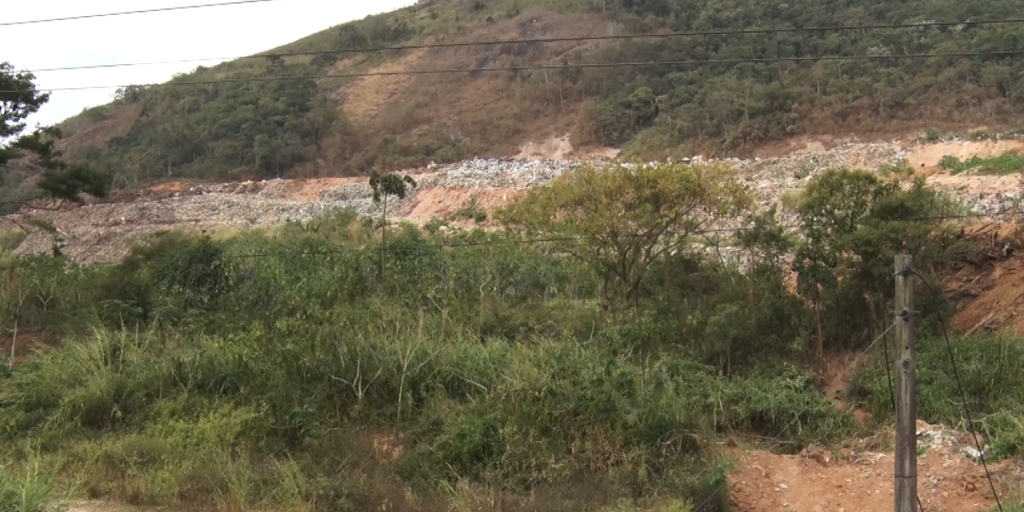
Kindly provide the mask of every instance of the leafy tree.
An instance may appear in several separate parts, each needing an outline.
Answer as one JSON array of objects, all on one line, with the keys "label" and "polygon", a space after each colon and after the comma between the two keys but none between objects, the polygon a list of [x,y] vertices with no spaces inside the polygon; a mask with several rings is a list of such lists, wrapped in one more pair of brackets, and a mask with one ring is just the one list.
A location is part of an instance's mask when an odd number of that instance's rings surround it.
[{"label": "leafy tree", "polygon": [[24,156],[26,153],[36,158],[39,166],[45,169],[58,167],[60,153],[55,147],[56,142],[61,138],[62,132],[56,127],[44,127],[35,130],[31,133],[21,136],[9,146],[15,156]]},{"label": "leafy tree", "polygon": [[716,367],[723,376],[731,376],[758,368],[772,367],[780,360],[797,359],[803,352],[803,346],[795,341],[805,339],[811,327],[811,316],[805,300],[791,291],[789,269],[786,264],[794,242],[770,209],[765,212],[751,215],[745,229],[738,231],[731,245],[741,249],[746,258],[732,263],[718,257],[709,258],[700,253],[679,254],[654,264],[644,285],[643,311],[654,313],[650,323],[652,328],[641,333],[627,333],[627,343],[642,350],[670,346],[707,365]]},{"label": "leafy tree", "polygon": [[177,251],[173,258],[164,258],[160,263],[160,276],[174,296],[183,297],[182,310],[186,311],[198,308],[202,309],[209,308],[227,289],[227,274],[224,263],[223,248],[217,244],[208,236],[203,236],[197,241],[188,243]]},{"label": "leafy tree", "polygon": [[[23,134],[26,128],[25,119],[40,109],[49,99],[49,95],[38,91],[34,83],[35,76],[26,72],[15,73],[10,63],[0,63],[0,140],[18,137],[0,149],[0,169],[6,176],[10,171],[4,167],[14,158],[33,157],[37,166],[43,170],[41,179],[37,183],[38,190],[46,195],[63,200],[78,201],[83,192],[99,197],[105,197],[108,191],[109,181],[105,175],[84,164],[67,165],[62,161],[60,152],[55,149],[55,144],[62,134],[58,129],[50,127],[37,129],[28,134]],[[32,195],[20,195],[16,198],[9,198],[8,204],[19,204],[37,197]]]},{"label": "leafy tree", "polygon": [[81,201],[83,193],[99,198],[104,198],[109,194],[110,177],[105,173],[98,171],[87,164],[77,163],[66,167],[62,166],[55,169],[48,169],[42,173],[41,177],[37,183],[37,187],[51,197],[65,201],[76,202]]},{"label": "leafy tree", "polygon": [[[4,62],[0,64],[0,140],[19,135],[25,128],[25,119],[39,110],[49,99],[49,94],[39,92],[36,88],[34,82],[35,76],[27,72],[15,72],[13,66],[9,63]],[[0,164],[6,162],[0,159]]]},{"label": "leafy tree", "polygon": [[[925,268],[939,259],[942,239],[932,223],[920,222],[921,218],[941,215],[946,202],[933,190],[927,187],[921,178],[908,183],[895,178],[884,179],[870,172],[841,169],[829,171],[815,178],[807,187],[798,208],[804,240],[796,252],[794,269],[799,272],[798,289],[812,304],[818,324],[818,336],[814,352],[821,356],[826,338],[854,344],[858,336],[871,334],[842,327],[854,325],[871,326],[883,317],[883,307],[892,297],[892,264],[897,253],[908,252],[913,254],[920,267]],[[825,303],[832,303],[830,322],[824,317]]]},{"label": "leafy tree", "polygon": [[737,245],[749,254],[751,267],[755,270],[774,271],[780,270],[783,259],[793,248],[793,242],[787,234],[784,226],[779,223],[777,215],[777,208],[773,206],[769,210],[749,217],[750,228],[737,232]]},{"label": "leafy tree", "polygon": [[38,130],[29,135],[21,136],[26,127],[25,119],[40,109],[49,100],[49,95],[37,91],[33,82],[35,77],[30,73],[15,73],[10,63],[0,63],[0,172],[3,176],[3,186],[0,193],[3,206],[8,209],[15,204],[19,206],[26,200],[31,199],[31,195],[22,185],[25,176],[8,168],[10,161],[23,157],[28,153],[36,153],[44,163],[49,162],[53,152],[52,141],[45,141],[48,130]]},{"label": "leafy tree", "polygon": [[414,179],[408,176],[399,175],[394,173],[381,174],[375,171],[371,175],[369,183],[373,191],[373,202],[378,203],[383,202],[382,217],[381,276],[384,276],[387,227],[387,202],[388,196],[395,196],[400,200],[405,198],[411,189],[416,187],[416,183]]},{"label": "leafy tree", "polygon": [[706,167],[675,164],[621,165],[605,168],[582,166],[572,169],[557,179],[548,187],[532,190],[499,214],[508,226],[550,239],[556,248],[591,265],[602,279],[602,298],[607,308],[623,309],[636,305],[641,284],[651,265],[665,255],[685,250],[692,242],[692,235],[750,203],[743,188],[729,176],[729,169],[721,166]]}]

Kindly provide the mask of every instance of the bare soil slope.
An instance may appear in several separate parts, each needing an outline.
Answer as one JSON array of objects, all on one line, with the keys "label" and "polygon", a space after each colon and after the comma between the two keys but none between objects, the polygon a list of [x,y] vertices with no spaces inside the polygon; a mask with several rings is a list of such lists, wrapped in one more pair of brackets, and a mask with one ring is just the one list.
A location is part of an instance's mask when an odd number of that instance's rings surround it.
[{"label": "bare soil slope", "polygon": [[[797,455],[779,455],[761,451],[735,451],[736,468],[730,476],[730,500],[735,512],[856,512],[893,510],[894,457],[891,451],[846,450],[836,455],[822,449],[812,449]],[[981,465],[965,456],[961,451],[970,441],[951,431],[919,423],[919,441],[925,452],[919,459],[919,494],[924,510],[931,512],[960,512],[989,510],[995,504]],[[1020,470],[1008,462],[989,466],[999,478],[1014,475],[1019,478]]]},{"label": "bare soil slope", "polygon": [[981,240],[987,245],[987,250],[975,258],[971,265],[945,280],[944,285],[953,301],[957,311],[952,324],[960,333],[972,333],[1005,330],[1015,335],[1024,335],[1024,251],[1021,227],[1017,222],[1001,223],[988,222],[975,225],[964,231],[965,235]]}]

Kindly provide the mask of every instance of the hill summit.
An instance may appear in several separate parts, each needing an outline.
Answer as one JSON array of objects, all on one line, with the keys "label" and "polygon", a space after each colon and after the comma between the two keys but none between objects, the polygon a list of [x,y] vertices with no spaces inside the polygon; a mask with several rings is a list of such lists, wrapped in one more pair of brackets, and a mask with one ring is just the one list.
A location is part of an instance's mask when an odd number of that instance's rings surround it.
[{"label": "hill summit", "polygon": [[[969,125],[1012,126],[1024,108],[1019,51],[1024,43],[1024,23],[940,23],[1008,19],[1024,14],[1024,0],[953,2],[946,0],[748,0],[422,0],[414,6],[334,27],[264,54],[194,71],[161,85],[123,88],[111,104],[91,109],[63,123],[67,155],[112,170],[123,188],[163,179],[224,180],[345,175],[455,161],[474,156],[511,156],[524,144],[568,134],[573,147],[615,146],[634,156],[657,157],[697,152],[737,154],[766,141],[802,134],[867,135],[910,129],[965,127]],[[668,37],[608,39],[619,35],[690,33]],[[899,24],[900,28],[822,29]]]}]

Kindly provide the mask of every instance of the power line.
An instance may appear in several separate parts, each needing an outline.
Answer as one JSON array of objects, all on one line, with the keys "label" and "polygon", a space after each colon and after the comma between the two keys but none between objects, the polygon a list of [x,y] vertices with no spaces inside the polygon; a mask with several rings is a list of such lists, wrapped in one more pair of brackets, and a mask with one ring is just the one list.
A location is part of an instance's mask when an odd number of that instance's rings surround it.
[{"label": "power line", "polygon": [[57,22],[101,18],[173,11],[191,10],[205,8],[219,7],[262,3],[275,2],[281,0],[237,0],[232,2],[214,3],[173,7],[167,7],[141,10],[114,12],[43,19],[8,22],[0,22],[0,27],[5,26],[16,26]]},{"label": "power line", "polygon": [[[886,329],[857,356],[840,371],[837,376],[833,379],[832,383],[842,378],[845,378],[850,370],[858,366],[863,357],[879,342],[887,339],[888,334],[899,325],[899,321],[895,321]],[[884,346],[887,341],[883,341]]]},{"label": "power line", "polygon": [[125,63],[117,63],[62,67],[46,68],[41,68],[33,70],[27,70],[27,72],[35,74],[49,72],[55,72],[104,69],[117,68],[177,64],[219,61],[225,61],[260,58],[268,58],[274,56],[274,54],[268,54],[266,55],[257,55],[237,57],[225,57],[221,58],[215,57],[157,61]]},{"label": "power line", "polygon": [[[454,68],[431,70],[414,70],[387,72],[373,72],[241,78],[209,80],[175,81],[158,84],[134,84],[38,88],[33,91],[58,92],[144,87],[149,88],[242,83],[351,78],[459,74],[580,69],[597,69],[678,66],[729,65],[752,63],[887,60],[934,58],[976,57],[1004,57],[1024,55],[1024,50],[1008,50],[1004,51],[954,52],[927,54],[784,57],[762,58],[687,60],[653,61],[643,62],[588,63],[477,68]],[[25,88],[21,90],[0,90],[0,93],[31,92]]]},{"label": "power line", "polygon": [[569,42],[614,41],[644,39],[662,39],[682,37],[699,37],[729,35],[752,35],[757,34],[876,30],[911,28],[932,28],[1024,23],[1024,17],[1011,19],[946,22],[909,23],[882,25],[849,25],[826,27],[818,27],[743,29],[708,31],[682,31],[648,34],[630,34],[599,36],[588,36],[493,40],[445,43],[428,43],[408,45],[385,46],[332,50],[328,51],[270,53],[233,57],[217,57],[148,62],[122,63],[76,66],[37,69],[31,72],[52,72],[186,63],[230,60],[299,57],[312,57],[328,55],[371,53],[393,51],[474,47],[484,46],[542,44]]}]

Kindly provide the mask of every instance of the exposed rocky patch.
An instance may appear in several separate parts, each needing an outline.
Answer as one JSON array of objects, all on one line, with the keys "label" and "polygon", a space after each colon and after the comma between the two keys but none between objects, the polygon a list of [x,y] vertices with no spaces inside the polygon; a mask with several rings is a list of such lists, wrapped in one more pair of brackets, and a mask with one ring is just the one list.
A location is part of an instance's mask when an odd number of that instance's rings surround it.
[{"label": "exposed rocky patch", "polygon": [[[147,235],[164,230],[230,230],[269,226],[290,221],[305,221],[336,209],[351,208],[361,215],[380,216],[383,206],[372,201],[372,190],[364,178],[331,178],[315,180],[276,180],[205,185],[167,184],[154,187],[115,202],[94,204],[57,211],[27,210],[3,219],[7,227],[29,226],[31,220],[48,222],[56,228],[64,253],[83,263],[115,261],[124,256],[131,245]],[[408,171],[418,180],[417,192],[401,201],[391,199],[388,204],[388,218],[421,222],[449,214],[470,201],[485,198],[483,208],[494,208],[519,191],[548,184],[581,160],[554,160],[476,159],[455,164]],[[803,150],[782,157],[746,160],[732,159],[721,161],[731,165],[763,207],[778,203],[789,193],[802,189],[812,178],[828,169],[844,167],[878,169],[910,160],[933,148],[896,142],[878,143],[848,143],[825,151]],[[928,180],[961,202],[967,210],[990,216],[1018,210],[1022,188],[1016,176],[952,176],[934,173]],[[56,239],[52,233],[30,228],[31,234],[17,250],[22,253],[50,252]],[[972,143],[962,143],[961,153],[969,153]],[[687,161],[713,163],[699,155]],[[424,203],[442,201],[443,208]],[[981,152],[984,144],[974,146]]]}]

